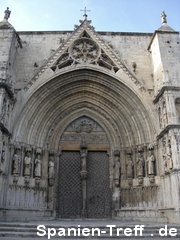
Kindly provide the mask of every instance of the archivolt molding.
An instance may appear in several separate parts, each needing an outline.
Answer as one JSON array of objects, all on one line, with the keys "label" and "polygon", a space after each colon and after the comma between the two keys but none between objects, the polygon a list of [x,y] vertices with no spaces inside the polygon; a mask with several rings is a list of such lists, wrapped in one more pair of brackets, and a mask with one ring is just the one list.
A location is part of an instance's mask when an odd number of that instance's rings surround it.
[{"label": "archivolt molding", "polygon": [[[48,114],[47,118],[44,114],[44,125],[42,125],[40,119],[36,121],[39,121],[39,126],[37,127],[39,131],[39,134],[35,136],[37,136],[36,142],[40,142],[40,139],[43,139],[43,136],[47,128],[47,126],[49,122],[53,117],[54,121],[51,128],[51,129],[55,129],[58,124],[66,119],[65,124],[65,126],[67,121],[66,117],[68,116],[70,117],[72,113],[75,113],[84,108],[87,108],[93,115],[93,111],[94,112],[103,118],[103,122],[104,121],[108,122],[114,130],[114,137],[118,138],[122,137],[119,129],[125,128],[127,129],[130,127],[126,126],[128,120],[124,119],[124,121],[120,118],[118,122],[117,119],[119,118],[118,113],[118,109],[113,109],[113,106],[109,107],[108,103],[103,103],[107,100],[105,99],[98,99],[96,98],[100,96],[87,96],[86,91],[85,95],[86,101],[84,101],[84,96],[82,96],[82,92],[78,92],[75,90],[76,91],[76,95],[69,93],[69,97],[65,98],[62,102],[62,104],[60,110],[58,104],[54,107],[52,111]],[[28,127],[28,129],[31,129],[30,125],[33,126],[33,121]],[[40,113],[41,114],[43,114],[43,108]],[[127,131],[131,132],[131,128]],[[33,138],[29,135],[29,139]],[[55,119],[55,115],[57,116]],[[56,113],[58,112],[59,114]],[[78,113],[77,116],[78,118]]]},{"label": "archivolt molding", "polygon": [[95,121],[99,115],[101,118],[99,122],[100,124],[104,121],[108,123],[105,127],[110,126],[116,140],[112,140],[115,144],[119,143],[128,146],[141,143],[149,142],[153,140],[153,132],[155,129],[150,115],[144,105],[136,95],[126,86],[112,77],[89,70],[83,70],[79,71],[71,72],[53,79],[45,84],[34,93],[25,104],[19,115],[15,120],[16,123],[14,127],[14,136],[19,136],[18,141],[27,142],[30,144],[37,144],[41,146],[48,142],[48,137],[54,135],[60,123],[67,119],[66,116],[70,116],[79,112],[78,109],[85,108],[88,112],[95,113]]},{"label": "archivolt molding", "polygon": [[[135,140],[133,140],[133,133],[137,132],[137,136],[139,131],[137,125],[139,124],[133,123],[128,125],[129,121],[127,118],[131,114],[127,110],[124,104],[121,107],[120,113],[118,113],[118,108],[115,104],[114,99],[110,98],[113,101],[107,101],[107,99],[103,97],[103,94],[92,94],[90,91],[89,94],[86,90],[83,97],[81,91],[78,92],[78,88],[74,89],[75,95],[71,91],[62,101],[61,109],[58,104],[54,106],[52,98],[52,103],[53,107],[47,115],[43,107],[39,113],[40,118],[36,120],[38,124],[37,128],[39,133],[36,137],[36,143],[38,138],[41,136],[40,131],[43,135],[47,128],[48,123],[50,122],[53,117],[59,113],[57,117],[58,118],[55,122],[55,126],[59,122],[70,113],[74,111],[78,108],[82,108],[82,107],[86,106],[91,109],[93,109],[100,115],[107,119],[113,127],[115,131],[117,136],[120,136],[120,133],[118,133],[118,129],[126,129],[126,131],[132,134],[131,138],[128,134],[127,136],[127,140],[124,139],[126,142],[129,138],[129,142],[133,144]],[[32,123],[30,120],[27,128],[31,131],[34,127],[34,117],[32,117]],[[111,120],[112,116],[118,123],[116,128],[115,120]],[[138,136],[139,141],[142,141],[142,136]],[[44,120],[44,125],[42,125],[41,118],[45,119]],[[32,135],[28,137],[32,140]],[[35,115],[39,114],[37,109],[37,111]],[[53,97],[55,98],[58,96],[56,95]],[[134,126],[134,129],[130,126]],[[101,97],[101,99],[98,98]],[[73,107],[72,105],[73,102]],[[120,110],[120,105],[119,108]]]}]

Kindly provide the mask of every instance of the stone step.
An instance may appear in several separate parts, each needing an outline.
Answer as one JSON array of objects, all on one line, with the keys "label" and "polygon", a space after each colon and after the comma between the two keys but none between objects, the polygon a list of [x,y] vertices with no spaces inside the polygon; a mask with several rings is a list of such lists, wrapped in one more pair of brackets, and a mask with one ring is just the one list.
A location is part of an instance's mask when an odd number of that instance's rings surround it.
[{"label": "stone step", "polygon": [[[66,237],[52,236],[51,239],[108,239],[122,239],[126,238],[137,239],[144,238],[149,239],[147,238],[156,239],[163,239],[159,235],[159,228],[166,226],[164,225],[145,224],[145,229],[142,236],[139,236],[139,231],[137,236],[135,238],[134,233],[129,236],[125,236],[124,233],[120,233],[117,237],[117,228],[129,228],[133,229],[137,225],[144,225],[137,223],[132,224],[125,223],[125,224],[117,222],[101,222],[101,224],[92,221],[88,223],[78,222],[78,223],[70,221],[65,222],[61,221],[62,222],[54,221],[56,222],[49,222],[43,223],[45,222],[29,223],[0,223],[0,239],[8,240],[8,238],[15,239],[15,238],[20,239],[48,239],[47,234],[43,237],[37,235],[37,225],[45,225],[46,229],[51,228],[55,228],[58,233],[58,228],[65,228],[66,233]],[[86,228],[90,229],[95,228],[99,228],[101,235],[99,237],[97,233],[92,236],[90,235],[84,238],[81,230],[81,236],[73,236],[73,232],[70,236],[67,236],[67,228],[73,228],[77,229],[79,225],[80,230]],[[180,225],[166,225],[170,228],[176,228],[178,234],[174,237],[170,237],[175,239],[180,238]],[[110,237],[110,232],[106,225],[116,225],[116,228],[113,228],[112,235]],[[169,240],[170,239],[169,235],[168,237],[162,237]]]}]

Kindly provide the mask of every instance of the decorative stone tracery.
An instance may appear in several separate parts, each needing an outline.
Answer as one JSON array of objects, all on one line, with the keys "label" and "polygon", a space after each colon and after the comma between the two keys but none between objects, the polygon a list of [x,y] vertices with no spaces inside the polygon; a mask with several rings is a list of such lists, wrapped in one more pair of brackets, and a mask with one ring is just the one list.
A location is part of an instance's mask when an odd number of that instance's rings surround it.
[{"label": "decorative stone tracery", "polygon": [[69,50],[70,55],[75,62],[80,63],[88,63],[90,64],[98,61],[98,59],[101,53],[99,46],[92,40],[90,38],[84,37],[83,38],[76,40],[72,45]]},{"label": "decorative stone tracery", "polygon": [[97,43],[90,38],[90,37],[85,30],[80,38],[74,41],[71,45],[59,58],[56,62],[51,68],[54,72],[58,67],[60,69],[71,65],[78,64],[93,64],[102,67],[104,67],[115,72],[116,72],[120,69],[119,68],[116,63],[112,61],[108,55],[99,47]]}]

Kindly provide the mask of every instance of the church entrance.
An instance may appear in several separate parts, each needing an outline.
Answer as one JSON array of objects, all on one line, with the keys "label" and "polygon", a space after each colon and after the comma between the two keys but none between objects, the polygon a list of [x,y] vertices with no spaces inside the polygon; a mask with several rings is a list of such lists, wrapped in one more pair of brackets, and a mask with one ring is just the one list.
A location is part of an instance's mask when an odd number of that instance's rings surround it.
[{"label": "church entrance", "polygon": [[83,218],[81,217],[90,218],[107,218],[111,217],[111,192],[109,186],[109,170],[108,157],[106,152],[94,151],[87,153],[87,177],[85,180],[81,175],[81,157],[80,152],[76,151],[63,151],[60,159],[59,170],[59,177],[58,200],[58,214],[60,218]]},{"label": "church entrance", "polygon": [[[58,185],[57,214],[59,218],[110,218],[112,213],[111,209],[112,203],[111,204],[112,195],[109,180],[109,157],[105,149],[105,145],[107,145],[107,139],[104,130],[92,119],[86,117],[82,117],[69,125],[64,132],[61,138],[61,145],[63,148],[60,158],[59,165],[59,174]],[[76,143],[80,140],[80,144]],[[101,138],[101,143],[99,142]]]}]

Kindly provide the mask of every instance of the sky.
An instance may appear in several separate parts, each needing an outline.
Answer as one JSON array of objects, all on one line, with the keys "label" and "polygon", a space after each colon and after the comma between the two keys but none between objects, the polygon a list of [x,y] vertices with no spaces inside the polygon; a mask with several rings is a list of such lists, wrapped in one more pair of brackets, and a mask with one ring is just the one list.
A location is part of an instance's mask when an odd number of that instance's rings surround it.
[{"label": "sky", "polygon": [[82,10],[85,8],[91,12],[87,12],[89,20],[92,20],[92,25],[96,31],[125,32],[143,32],[152,33],[161,26],[161,20],[160,16],[163,10],[166,12],[167,18],[167,24],[175,30],[180,32],[180,0],[0,0],[0,20],[3,20],[4,16],[4,11],[8,6],[11,11],[9,21],[14,28],[18,31],[49,31],[74,30],[74,25],[78,25],[80,19],[83,19],[84,12]]}]

